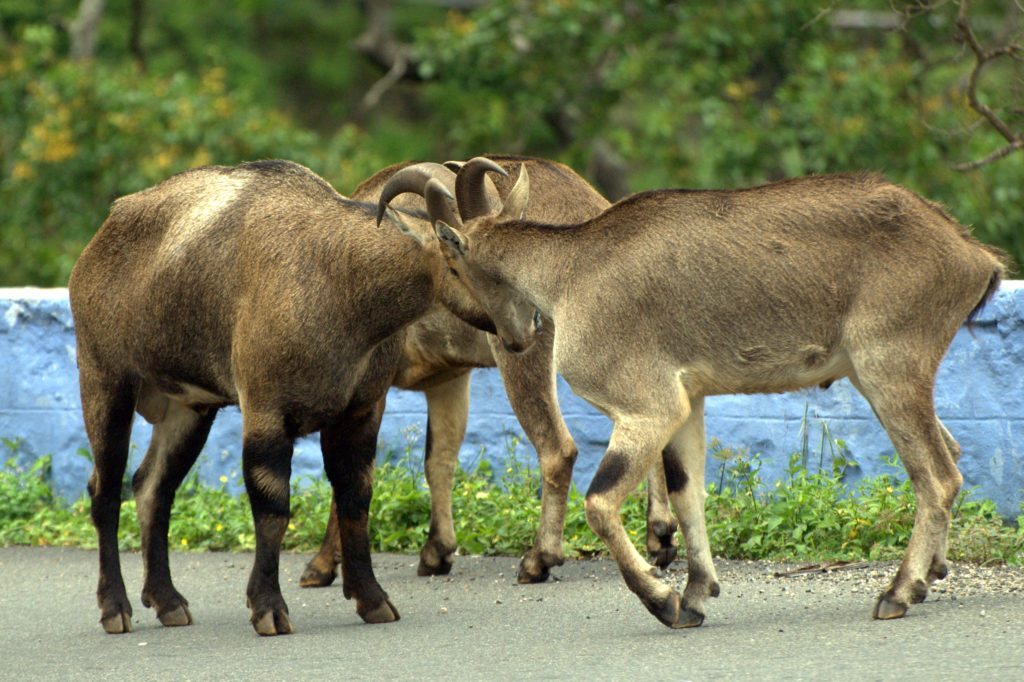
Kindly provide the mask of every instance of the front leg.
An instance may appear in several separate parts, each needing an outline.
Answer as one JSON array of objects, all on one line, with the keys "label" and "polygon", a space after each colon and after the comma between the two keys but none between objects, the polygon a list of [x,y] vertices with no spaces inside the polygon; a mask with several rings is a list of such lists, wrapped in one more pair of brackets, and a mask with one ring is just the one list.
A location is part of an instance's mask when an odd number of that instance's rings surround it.
[{"label": "front leg", "polygon": [[428,538],[420,554],[420,560],[417,572],[419,576],[447,575],[452,567],[456,545],[452,507],[452,492],[459,451],[464,438],[468,419],[470,384],[469,371],[441,384],[433,386],[425,391],[428,411],[428,417],[424,468],[431,499],[431,520]]},{"label": "front leg", "polygon": [[283,421],[278,415],[253,415],[243,410],[243,474],[254,520],[256,545],[254,566],[251,572],[247,590],[247,602],[251,612],[251,622],[257,633],[266,636],[292,633],[292,628],[287,606],[280,591],[279,578],[279,562],[281,543],[290,518],[290,479],[293,444],[283,428]]},{"label": "front leg", "polygon": [[[642,481],[646,472],[652,467],[678,421],[673,420],[671,412],[660,415],[651,413],[650,416],[630,416],[617,418],[607,450],[587,492],[585,506],[588,525],[607,545],[629,589],[638,596],[644,605],[660,622],[672,628],[698,627],[703,621],[703,612],[691,608],[677,592],[656,578],[657,569],[646,562],[636,549],[624,528],[621,517],[621,505],[626,498]],[[685,407],[678,410],[685,416]]]},{"label": "front leg", "polygon": [[541,517],[534,545],[526,551],[519,565],[518,582],[522,584],[544,582],[549,578],[551,568],[564,564],[563,536],[567,500],[577,448],[563,420],[558,403],[556,377],[553,364],[554,325],[546,319],[535,344],[525,352],[516,354],[505,351],[492,335],[489,340],[510,403],[524,431],[538,453],[542,477]]},{"label": "front leg", "polygon": [[669,495],[682,528],[686,544],[688,577],[682,604],[687,612],[698,614],[703,618],[707,599],[719,596],[720,589],[713,563],[705,519],[705,506],[706,494],[704,477],[706,457],[706,440],[704,426],[703,397],[692,397],[690,401],[691,410],[688,418],[664,450],[662,456]]},{"label": "front leg", "polygon": [[327,476],[334,488],[341,543],[343,548],[341,561],[343,592],[346,598],[355,598],[359,615],[366,623],[383,623],[399,620],[399,614],[375,578],[372,567],[368,525],[368,515],[372,496],[373,470],[379,426],[384,409],[384,397],[369,407],[350,408],[337,422],[321,430],[321,444]]}]

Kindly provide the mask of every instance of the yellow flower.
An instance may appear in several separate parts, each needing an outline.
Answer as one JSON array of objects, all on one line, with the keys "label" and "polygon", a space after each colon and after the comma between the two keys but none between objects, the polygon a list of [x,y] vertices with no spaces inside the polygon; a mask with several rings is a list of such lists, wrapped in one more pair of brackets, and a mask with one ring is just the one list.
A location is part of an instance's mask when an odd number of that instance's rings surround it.
[{"label": "yellow flower", "polygon": [[448,23],[451,29],[456,35],[463,36],[474,30],[475,25],[474,21],[470,19],[464,14],[456,10],[450,10],[447,17]]},{"label": "yellow flower", "polygon": [[217,97],[214,101],[214,109],[218,116],[226,119],[232,112],[233,108],[230,100],[226,97]]},{"label": "yellow flower", "polygon": [[224,87],[225,73],[225,69],[219,66],[210,69],[203,74],[201,81],[201,87],[203,91],[210,92],[216,92],[223,91]]},{"label": "yellow flower", "polygon": [[226,475],[222,475],[219,477],[219,481],[226,484],[228,482],[228,478]]},{"label": "yellow flower", "polygon": [[217,523],[215,527],[215,531],[218,532],[222,531],[223,530],[223,526],[221,523]]},{"label": "yellow flower", "polygon": [[31,165],[23,161],[18,161],[13,167],[11,173],[12,178],[18,180],[27,180],[32,179],[35,175],[34,171]]},{"label": "yellow flower", "polygon": [[849,135],[856,135],[861,133],[865,128],[866,122],[863,116],[854,116],[850,117],[842,118],[841,128],[844,134]]},{"label": "yellow flower", "polygon": [[157,169],[162,171],[168,168],[174,162],[174,150],[165,148],[159,151],[153,158],[153,162]]},{"label": "yellow flower", "polygon": [[[193,156],[191,162],[191,166],[196,167],[210,165],[212,157],[208,149],[204,147],[199,147]],[[224,476],[221,477],[222,482],[226,482],[227,478]]]},{"label": "yellow flower", "polygon": [[183,537],[181,540],[181,546],[184,547],[188,547],[188,539]]}]

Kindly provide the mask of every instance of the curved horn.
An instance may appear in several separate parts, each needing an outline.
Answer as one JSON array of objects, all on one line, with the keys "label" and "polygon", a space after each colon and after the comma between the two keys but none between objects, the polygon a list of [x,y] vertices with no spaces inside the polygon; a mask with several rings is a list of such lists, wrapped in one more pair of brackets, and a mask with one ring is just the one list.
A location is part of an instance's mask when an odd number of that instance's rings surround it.
[{"label": "curved horn", "polygon": [[425,186],[430,179],[437,179],[442,183],[452,184],[455,179],[455,173],[440,164],[425,162],[408,166],[395,173],[383,187],[377,204],[376,221],[379,226],[389,202],[396,197],[405,193],[413,193],[424,196]]},{"label": "curved horn", "polygon": [[499,216],[499,220],[511,219],[522,219],[525,214],[529,200],[530,182],[526,164],[520,164],[519,175],[512,189],[507,196],[503,205]]},{"label": "curved horn", "polygon": [[458,227],[462,224],[458,217],[453,209],[453,203],[455,199],[450,190],[440,181],[436,178],[432,178],[426,182],[423,192],[430,220],[432,226],[440,220],[450,225]]},{"label": "curved horn", "polygon": [[449,169],[456,173],[465,165],[465,161],[449,160],[443,163],[444,166]]},{"label": "curved horn", "polygon": [[476,217],[488,214],[491,210],[490,205],[486,197],[484,181],[486,172],[495,172],[505,176],[509,175],[503,168],[493,161],[484,157],[474,157],[465,163],[459,171],[456,177],[455,186],[458,209],[464,223]]}]

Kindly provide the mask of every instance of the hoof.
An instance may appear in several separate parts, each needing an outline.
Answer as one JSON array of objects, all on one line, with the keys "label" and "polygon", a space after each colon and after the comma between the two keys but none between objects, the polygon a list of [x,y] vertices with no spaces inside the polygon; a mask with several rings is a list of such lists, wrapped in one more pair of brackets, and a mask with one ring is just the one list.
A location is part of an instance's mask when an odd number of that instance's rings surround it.
[{"label": "hoof", "polygon": [[564,564],[564,557],[559,554],[540,551],[534,548],[525,553],[521,560],[517,574],[517,583],[522,584],[536,584],[546,582],[550,576],[550,568]]},{"label": "hoof", "polygon": [[448,575],[452,568],[453,562],[448,558],[443,558],[438,565],[432,565],[428,563],[421,557],[417,569],[417,575],[421,577],[437,576]]},{"label": "hoof", "polygon": [[521,565],[517,575],[517,584],[537,584],[546,582],[550,576],[550,571],[546,566],[542,566],[538,572],[531,572],[527,570]]},{"label": "hoof", "polygon": [[911,604],[918,604],[924,602],[928,594],[929,588],[927,583],[923,581],[916,581],[911,589]]},{"label": "hoof", "polygon": [[909,606],[895,601],[891,594],[887,592],[880,597],[874,609],[873,614],[873,619],[884,620],[897,619],[905,616],[908,610]]},{"label": "hoof", "polygon": [[704,614],[698,612],[690,608],[684,608],[681,613],[678,621],[671,627],[678,629],[697,627],[701,626],[705,618]]},{"label": "hoof", "polygon": [[666,569],[673,561],[677,554],[677,547],[669,545],[670,546],[664,546],[660,549],[650,554],[650,561],[656,566],[661,569]]},{"label": "hoof", "polygon": [[132,631],[131,620],[131,613],[120,612],[109,616],[101,617],[101,624],[107,634],[124,634]]},{"label": "hoof", "polygon": [[933,564],[929,571],[927,578],[929,583],[932,583],[936,581],[945,579],[948,575],[948,566],[944,563],[939,564]]},{"label": "hoof", "polygon": [[300,579],[299,587],[306,588],[329,587],[335,580],[337,575],[337,569],[335,568],[328,572],[324,572],[317,568],[310,561]]},{"label": "hoof", "polygon": [[192,624],[193,620],[190,612],[186,605],[182,604],[164,613],[158,613],[158,618],[163,625],[170,627],[187,626]]},{"label": "hoof", "polygon": [[691,608],[687,607],[678,592],[672,591],[667,600],[661,603],[645,604],[650,612],[663,624],[673,629],[680,629],[700,626],[704,620],[704,615]]},{"label": "hoof", "polygon": [[285,634],[291,634],[293,630],[287,611],[283,610],[277,610],[275,611],[267,611],[259,615],[254,614],[251,621],[256,632],[262,636],[273,636]]},{"label": "hoof", "polygon": [[652,563],[662,569],[667,568],[677,555],[678,547],[674,542],[676,530],[676,524],[663,521],[649,522],[647,541],[648,554]]},{"label": "hoof", "polygon": [[400,620],[400,616],[397,610],[386,598],[380,605],[373,609],[365,612],[358,610],[360,616],[367,624],[380,624],[394,622]]}]

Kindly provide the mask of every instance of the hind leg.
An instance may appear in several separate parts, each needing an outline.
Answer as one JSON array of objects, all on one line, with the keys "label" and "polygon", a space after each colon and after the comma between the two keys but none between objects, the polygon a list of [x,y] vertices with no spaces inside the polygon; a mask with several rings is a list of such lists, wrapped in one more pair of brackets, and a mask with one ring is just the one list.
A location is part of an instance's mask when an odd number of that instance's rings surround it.
[{"label": "hind leg", "polygon": [[917,506],[913,530],[904,558],[890,586],[879,598],[873,613],[876,619],[898,618],[905,615],[911,603],[920,602],[926,597],[930,581],[945,569],[945,554],[952,506],[962,484],[962,478],[943,432],[944,428],[935,416],[932,397],[934,372],[924,371],[919,361],[904,361],[898,356],[883,363],[877,361],[880,353],[876,353],[875,362],[858,368],[855,384],[871,405],[894,445],[913,485]]},{"label": "hind leg", "polygon": [[705,520],[705,505],[706,495],[704,479],[706,456],[706,442],[704,424],[703,398],[690,398],[691,411],[687,420],[674,436],[662,454],[668,493],[685,537],[688,576],[682,604],[685,612],[703,617],[705,613],[705,602],[710,597],[718,597],[720,589],[712,558]]},{"label": "hind leg", "polygon": [[675,558],[678,550],[676,535],[677,525],[669,506],[669,493],[666,480],[666,471],[661,462],[656,462],[649,472],[647,481],[648,489],[648,498],[646,544],[648,553],[655,565],[662,569],[667,568]]},{"label": "hind leg", "polygon": [[122,483],[127,461],[132,420],[138,388],[137,383],[127,377],[109,374],[97,369],[83,356],[79,356],[81,396],[84,422],[92,450],[93,468],[88,484],[91,501],[91,517],[97,532],[99,551],[99,578],[97,592],[98,603],[101,613],[101,624],[107,633],[116,634],[131,631],[132,608],[127,596],[119,563],[118,532]]},{"label": "hind leg", "polygon": [[133,480],[141,538],[145,576],[142,597],[143,606],[154,608],[161,623],[167,626],[190,625],[192,620],[187,601],[175,588],[172,582],[168,556],[168,542],[169,518],[176,491],[197,458],[207,438],[216,413],[215,409],[199,412],[174,401],[168,400],[161,419],[155,423],[149,449]]},{"label": "hind leg", "polygon": [[300,579],[300,587],[306,588],[331,586],[337,577],[337,567],[342,559],[342,549],[337,514],[337,504],[332,492],[332,498],[327,527],[318,553],[309,561]]},{"label": "hind leg", "polygon": [[341,566],[344,596],[355,599],[358,613],[366,623],[383,623],[399,620],[399,614],[375,578],[372,567],[368,526],[368,516],[372,495],[373,471],[379,425],[384,409],[384,398],[374,404],[361,408],[350,408],[337,423],[321,430],[321,442],[326,473],[333,486],[337,508],[341,542],[343,549]]},{"label": "hind leg", "polygon": [[[942,539],[937,549],[928,572],[928,582],[931,586],[935,581],[944,579],[948,574],[948,567],[946,556],[948,541],[948,532]],[[937,419],[939,429],[948,451],[954,463],[959,461],[962,451],[960,445],[953,437],[943,423]],[[920,601],[924,599],[923,594]]]}]

